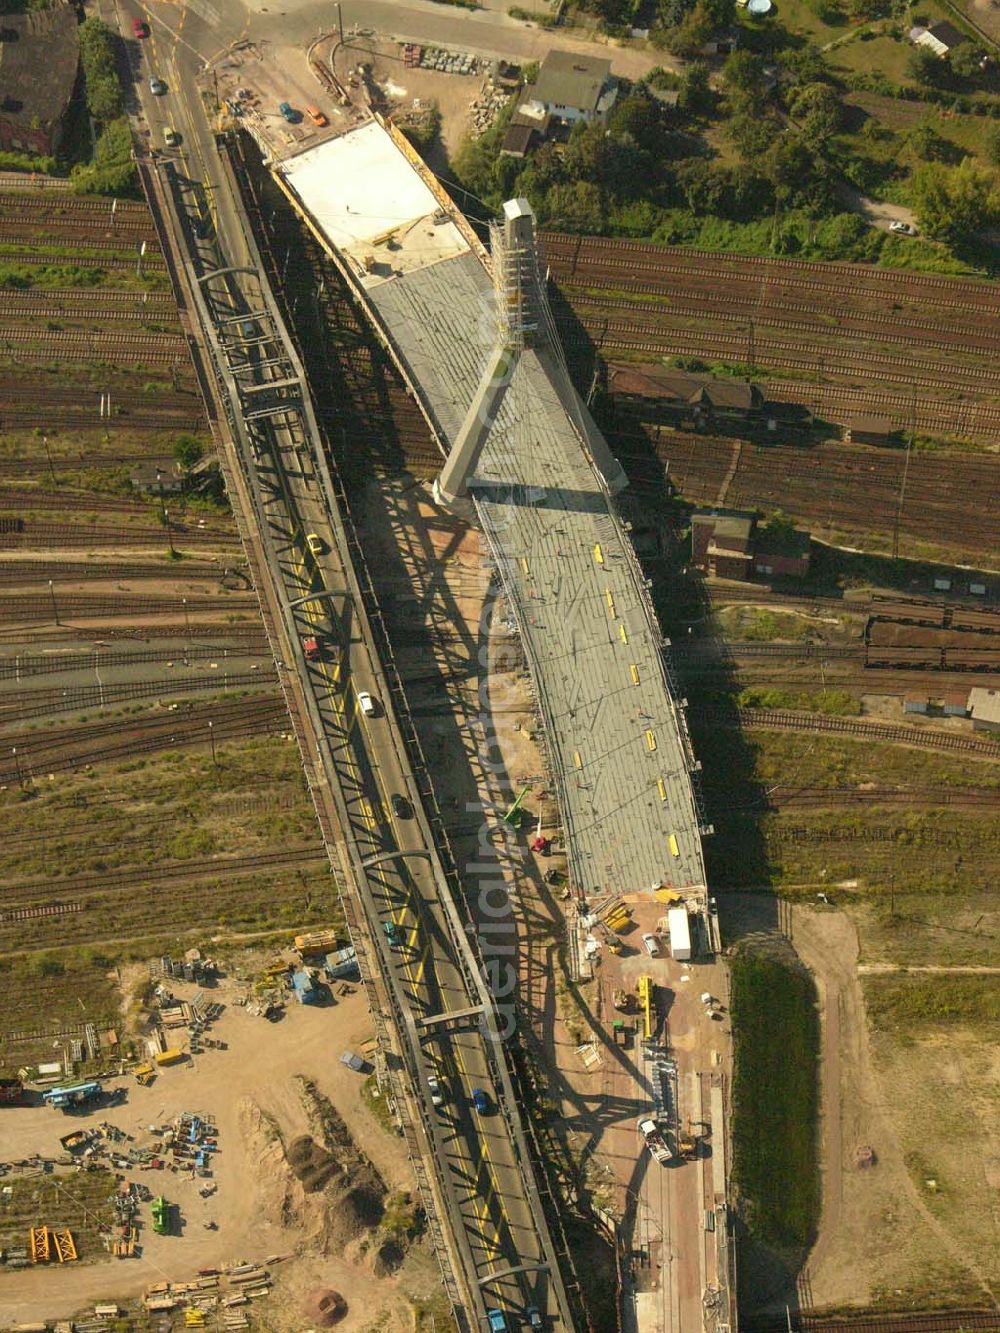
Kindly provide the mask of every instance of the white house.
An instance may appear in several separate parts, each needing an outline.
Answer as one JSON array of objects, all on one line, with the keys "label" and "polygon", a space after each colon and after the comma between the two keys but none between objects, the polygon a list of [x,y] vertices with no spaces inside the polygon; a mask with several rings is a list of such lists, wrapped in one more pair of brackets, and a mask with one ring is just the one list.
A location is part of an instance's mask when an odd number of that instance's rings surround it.
[{"label": "white house", "polygon": [[560,50],[551,50],[542,62],[536,82],[525,89],[524,97],[518,109],[520,116],[542,125],[550,116],[571,125],[580,121],[605,121],[617,97],[617,84],[611,76],[611,61]]}]

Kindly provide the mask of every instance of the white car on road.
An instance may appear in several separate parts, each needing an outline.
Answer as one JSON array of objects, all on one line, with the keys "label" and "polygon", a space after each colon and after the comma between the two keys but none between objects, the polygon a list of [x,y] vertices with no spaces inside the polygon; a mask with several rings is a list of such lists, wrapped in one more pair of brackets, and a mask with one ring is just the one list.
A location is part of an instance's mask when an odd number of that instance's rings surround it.
[{"label": "white car on road", "polygon": [[375,705],[371,695],[365,691],[359,691],[357,696],[358,702],[361,712],[367,716],[372,716],[375,712]]}]

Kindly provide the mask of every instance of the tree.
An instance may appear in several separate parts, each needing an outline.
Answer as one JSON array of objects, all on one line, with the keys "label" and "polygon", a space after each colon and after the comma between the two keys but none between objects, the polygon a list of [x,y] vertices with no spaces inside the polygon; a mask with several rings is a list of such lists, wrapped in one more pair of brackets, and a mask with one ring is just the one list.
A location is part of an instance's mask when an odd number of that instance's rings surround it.
[{"label": "tree", "polygon": [[995,173],[979,167],[972,158],[965,158],[957,168],[948,168],[939,163],[925,163],[914,172],[911,184],[918,220],[926,234],[954,245],[967,242],[995,224],[1000,216],[1000,194]]},{"label": "tree", "polygon": [[907,63],[908,72],[914,80],[926,86],[937,87],[945,80],[948,69],[947,64],[926,46],[916,46],[909,56]]},{"label": "tree", "polygon": [[708,65],[704,61],[696,60],[687,64],[681,77],[678,102],[680,109],[689,114],[705,114],[711,110],[715,98],[711,90]]},{"label": "tree", "polygon": [[188,434],[181,434],[175,441],[173,449],[173,456],[178,465],[187,473],[204,457],[204,449],[201,443],[194,437]]},{"label": "tree", "polygon": [[985,137],[984,150],[988,161],[995,166],[1000,166],[1000,125],[994,124],[987,131]]},{"label": "tree", "polygon": [[659,0],[658,11],[659,20],[664,28],[673,29],[680,25],[694,6],[695,0]]},{"label": "tree", "polygon": [[94,119],[104,123],[115,119],[122,113],[122,102],[120,88],[116,78],[105,75],[96,75],[87,81],[87,107]]},{"label": "tree", "polygon": [[763,87],[763,63],[760,57],[753,52],[740,48],[730,54],[723,65],[722,76],[727,92],[738,92],[752,94],[760,92]]},{"label": "tree", "polygon": [[947,162],[956,153],[953,144],[939,134],[927,122],[922,122],[911,131],[908,137],[908,143],[917,158],[923,161]]},{"label": "tree", "polygon": [[618,103],[611,114],[608,127],[611,135],[618,138],[627,136],[640,147],[649,151],[655,151],[663,129],[661,106],[645,88],[640,86]]},{"label": "tree", "polygon": [[728,28],[734,23],[736,14],[736,0],[700,0],[714,32]]},{"label": "tree", "polygon": [[825,83],[815,82],[794,91],[790,99],[790,109],[793,116],[800,122],[803,139],[814,146],[822,145],[839,130],[842,120],[842,107],[840,98],[835,89]]},{"label": "tree", "polygon": [[699,55],[705,44],[712,35],[714,26],[706,11],[704,0],[699,1],[671,36],[669,48],[676,55],[692,57]]},{"label": "tree", "polygon": [[761,114],[752,110],[742,110],[730,117],[727,132],[744,162],[751,165],[759,164],[770,149],[781,132],[781,125],[771,114]]},{"label": "tree", "polygon": [[948,62],[954,74],[961,78],[969,80],[976,79],[981,73],[980,66],[984,56],[983,50],[971,42],[964,42],[951,51],[948,58]]},{"label": "tree", "polygon": [[868,21],[888,16],[891,12],[891,5],[890,0],[849,0],[848,7],[848,12],[852,18]]}]

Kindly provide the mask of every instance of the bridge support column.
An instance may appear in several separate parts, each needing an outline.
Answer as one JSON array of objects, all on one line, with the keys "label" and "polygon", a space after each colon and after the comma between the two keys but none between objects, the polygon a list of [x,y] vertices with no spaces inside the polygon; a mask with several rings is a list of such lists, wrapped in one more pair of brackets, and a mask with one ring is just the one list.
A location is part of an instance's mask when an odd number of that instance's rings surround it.
[{"label": "bridge support column", "polygon": [[443,508],[466,517],[471,516],[471,502],[468,497],[468,482],[478,463],[484,445],[494,425],[517,364],[518,351],[507,344],[500,344],[491,352],[475,395],[441,473],[434,483],[434,500]]}]

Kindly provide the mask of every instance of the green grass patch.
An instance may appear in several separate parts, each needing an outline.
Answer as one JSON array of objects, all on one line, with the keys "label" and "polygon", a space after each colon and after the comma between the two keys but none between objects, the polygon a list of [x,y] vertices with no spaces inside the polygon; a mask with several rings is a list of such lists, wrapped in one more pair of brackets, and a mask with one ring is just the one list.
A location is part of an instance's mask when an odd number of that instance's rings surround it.
[{"label": "green grass patch", "polygon": [[916,1030],[942,1026],[966,1025],[980,1030],[987,1025],[1000,1026],[1000,980],[992,975],[903,974],[865,977],[863,983],[869,1020],[876,1029],[902,1036],[912,1035]]},{"label": "green grass patch", "polygon": [[803,969],[743,950],[733,959],[731,1010],[736,1049],[733,1095],[734,1183],[739,1191],[743,1217],[754,1240],[782,1251],[804,1249],[814,1234],[821,1199],[817,1159],[817,1063],[819,1028],[814,982]]},{"label": "green grass patch", "polygon": [[380,1125],[389,1133],[396,1134],[397,1128],[390,1110],[386,1090],[379,1087],[377,1075],[373,1073],[365,1081],[362,1086],[362,1099]]},{"label": "green grass patch", "polygon": [[736,703],[742,708],[781,709],[815,712],[831,715],[856,716],[861,714],[861,705],[859,700],[846,691],[827,689],[816,691],[798,691],[785,689],[761,687],[748,687],[739,692]]},{"label": "green grass patch", "polygon": [[716,615],[716,619],[727,637],[754,642],[781,641],[806,641],[818,638],[815,624],[806,617],[787,612],[774,612],[766,609],[741,606],[723,607]]}]

